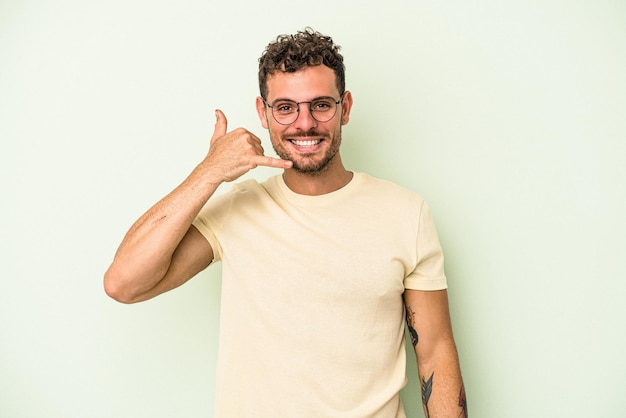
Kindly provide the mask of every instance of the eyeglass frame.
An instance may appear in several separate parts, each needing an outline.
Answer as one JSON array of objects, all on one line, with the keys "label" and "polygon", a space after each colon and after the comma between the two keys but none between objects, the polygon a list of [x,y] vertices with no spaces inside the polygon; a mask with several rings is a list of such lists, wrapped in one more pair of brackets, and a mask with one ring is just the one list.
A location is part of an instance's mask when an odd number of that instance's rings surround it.
[{"label": "eyeglass frame", "polygon": [[[335,98],[331,96],[320,96],[313,99],[309,101],[305,101],[297,102],[293,100],[289,99],[277,99],[270,105],[263,96],[261,97],[265,106],[270,108],[272,115],[273,119],[279,124],[284,126],[288,126],[294,124],[298,119],[300,115],[300,104],[309,104],[309,113],[314,120],[320,123],[325,123],[330,121],[336,116],[339,103],[343,104],[343,101],[345,97],[345,92],[343,92],[339,100],[335,100]],[[274,109],[276,102],[281,100],[286,101],[292,102],[296,104],[296,108],[297,116],[292,122],[288,123],[284,123],[279,121],[274,114]],[[311,104],[315,101],[320,99],[332,99],[337,106],[333,115],[328,119],[324,121],[320,121],[314,116]]]}]

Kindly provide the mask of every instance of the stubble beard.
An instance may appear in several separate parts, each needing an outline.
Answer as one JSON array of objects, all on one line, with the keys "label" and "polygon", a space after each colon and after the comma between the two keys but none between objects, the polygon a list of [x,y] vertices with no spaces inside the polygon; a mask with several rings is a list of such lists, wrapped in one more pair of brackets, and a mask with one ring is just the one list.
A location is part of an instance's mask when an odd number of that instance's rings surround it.
[{"label": "stubble beard", "polygon": [[302,133],[294,135],[281,135],[278,143],[282,144],[288,142],[287,138],[307,137],[321,137],[325,141],[332,141],[331,146],[326,152],[322,159],[318,160],[314,160],[311,154],[300,154],[297,159],[284,148],[275,146],[276,142],[273,135],[270,135],[272,139],[272,145],[277,155],[282,159],[292,161],[292,169],[301,174],[312,175],[320,175],[329,169],[330,163],[336,156],[339,152],[341,141],[341,128],[335,134],[334,138],[330,139],[329,135],[325,135],[312,131],[306,133]]}]

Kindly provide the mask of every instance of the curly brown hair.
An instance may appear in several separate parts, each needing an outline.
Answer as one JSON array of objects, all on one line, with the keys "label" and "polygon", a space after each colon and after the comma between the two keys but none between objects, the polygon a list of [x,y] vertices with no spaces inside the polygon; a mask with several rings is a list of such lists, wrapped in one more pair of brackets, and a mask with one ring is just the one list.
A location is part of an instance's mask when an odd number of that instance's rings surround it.
[{"label": "curly brown hair", "polygon": [[267,78],[278,71],[292,73],[311,66],[325,65],[333,70],[336,76],[336,85],[341,96],[345,91],[345,67],[343,63],[343,57],[339,52],[340,47],[334,43],[331,37],[323,35],[309,28],[292,35],[280,35],[268,45],[259,60],[259,82],[260,94],[263,99],[267,99]]}]

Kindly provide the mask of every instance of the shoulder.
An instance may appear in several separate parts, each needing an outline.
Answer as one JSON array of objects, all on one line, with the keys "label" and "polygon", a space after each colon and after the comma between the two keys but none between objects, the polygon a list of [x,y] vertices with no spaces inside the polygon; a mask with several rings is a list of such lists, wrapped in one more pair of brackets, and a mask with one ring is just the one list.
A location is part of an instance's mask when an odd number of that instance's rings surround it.
[{"label": "shoulder", "polygon": [[233,185],[230,191],[226,192],[231,206],[235,206],[239,210],[246,210],[247,206],[252,209],[258,207],[272,204],[277,198],[279,186],[275,175],[263,181],[259,181],[255,179],[250,179],[244,180]]},{"label": "shoulder", "polygon": [[424,201],[423,197],[414,191],[409,189],[394,182],[388,180],[377,178],[365,173],[355,173],[361,190],[374,195],[380,199],[396,199],[403,201],[412,202],[421,205]]},{"label": "shoulder", "polygon": [[229,193],[255,192],[261,188],[261,184],[255,179],[247,179],[234,184],[233,185]]},{"label": "shoulder", "polygon": [[236,200],[249,198],[255,196],[261,196],[269,194],[274,188],[272,177],[266,180],[261,182],[255,179],[247,179],[234,184],[232,186],[226,193],[230,198]]}]

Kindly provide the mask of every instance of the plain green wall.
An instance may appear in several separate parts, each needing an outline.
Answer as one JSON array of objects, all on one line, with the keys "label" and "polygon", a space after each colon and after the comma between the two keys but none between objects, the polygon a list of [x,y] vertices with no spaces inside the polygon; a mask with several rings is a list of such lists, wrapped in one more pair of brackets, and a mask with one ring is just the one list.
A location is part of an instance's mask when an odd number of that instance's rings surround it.
[{"label": "plain green wall", "polygon": [[[213,125],[213,108],[223,108],[232,127],[244,126],[267,138],[255,117],[256,59],[275,35],[311,26],[332,36],[344,48],[348,86],[355,98],[351,122],[344,130],[343,155],[348,167],[397,182],[422,194],[433,208],[445,253],[454,326],[472,417],[624,417],[625,360],[626,232],[626,7],[619,1],[448,1],[242,2],[116,0],[107,2],[11,0],[0,2],[0,170],[2,186],[0,312],[0,417],[107,418],[210,417],[212,408],[219,313],[220,267],[207,270],[182,288],[147,303],[125,306],[105,298],[101,278],[127,228],[144,210],[178,184],[206,152]],[[414,358],[409,354],[409,385],[403,393],[409,417],[422,417]],[[260,169],[249,175],[264,179],[276,171]]]}]

